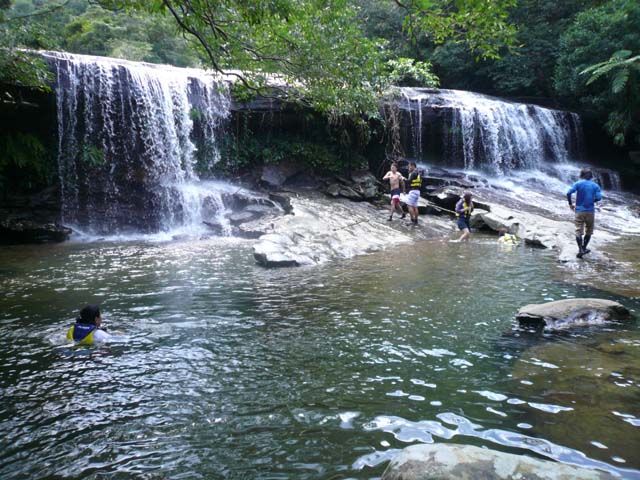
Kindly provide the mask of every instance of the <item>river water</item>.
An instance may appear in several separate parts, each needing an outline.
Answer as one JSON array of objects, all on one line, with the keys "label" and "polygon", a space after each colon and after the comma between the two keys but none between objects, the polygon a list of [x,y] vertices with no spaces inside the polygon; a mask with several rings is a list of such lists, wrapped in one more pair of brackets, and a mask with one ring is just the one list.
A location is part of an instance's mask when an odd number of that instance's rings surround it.
[{"label": "river water", "polygon": [[[524,247],[501,249],[491,237],[478,234],[470,245],[432,239],[316,267],[267,270],[254,265],[250,241],[220,238],[185,242],[66,243],[61,245],[5,247],[0,251],[0,395],[0,478],[295,479],[378,478],[396,451],[416,442],[449,442],[476,445],[605,469],[628,478],[640,478],[640,330],[635,322],[628,326],[603,325],[585,330],[539,334],[517,330],[513,317],[523,304],[585,296],[616,299],[638,313],[640,300],[565,282],[552,253]],[[101,303],[105,326],[123,332],[116,343],[99,348],[73,350],[64,343],[64,335],[79,307],[88,302]]]}]

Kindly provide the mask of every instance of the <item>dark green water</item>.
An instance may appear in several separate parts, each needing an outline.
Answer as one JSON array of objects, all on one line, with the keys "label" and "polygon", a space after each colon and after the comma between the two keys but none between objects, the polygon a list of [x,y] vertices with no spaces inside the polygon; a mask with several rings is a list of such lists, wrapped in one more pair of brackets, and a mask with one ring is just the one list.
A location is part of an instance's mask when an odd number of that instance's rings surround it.
[{"label": "dark green water", "polygon": [[[249,242],[216,239],[186,243],[65,244],[56,246],[6,247],[0,250],[0,395],[0,478],[218,479],[227,478],[293,479],[378,478],[395,451],[418,441],[466,443],[608,469],[631,479],[640,474],[640,364],[603,378],[616,407],[586,410],[580,406],[593,404],[593,396],[581,384],[567,378],[561,396],[545,378],[545,370],[555,375],[588,361],[584,353],[602,336],[640,352],[639,328],[607,326],[541,337],[516,330],[512,318],[521,305],[578,296],[613,298],[640,312],[640,301],[560,282],[554,255],[524,247],[506,251],[479,236],[469,245],[430,241],[319,267],[267,271],[254,265]],[[73,350],[64,345],[64,334],[78,310],[86,302],[101,303],[106,326],[126,332],[121,341],[101,348]],[[546,343],[560,349],[544,359]],[[606,427],[586,428],[597,421]]]}]

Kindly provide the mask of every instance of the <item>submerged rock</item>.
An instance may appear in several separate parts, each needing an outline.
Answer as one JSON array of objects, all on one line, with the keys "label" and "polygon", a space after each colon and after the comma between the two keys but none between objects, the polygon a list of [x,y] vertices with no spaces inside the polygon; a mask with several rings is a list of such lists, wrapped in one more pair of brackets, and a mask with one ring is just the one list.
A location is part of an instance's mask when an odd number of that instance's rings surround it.
[{"label": "submerged rock", "polygon": [[511,397],[532,400],[519,406],[523,412],[518,420],[532,426],[530,435],[582,452],[590,459],[608,462],[615,456],[619,464],[631,469],[640,469],[638,450],[640,443],[640,406],[637,386],[640,381],[640,331],[625,328],[584,336],[573,336],[563,341],[543,342],[522,352],[516,361],[510,376],[513,382],[509,392]]},{"label": "submerged rock", "polygon": [[609,473],[557,463],[552,461],[536,459],[526,456],[507,453],[474,446],[445,444],[420,444],[406,448],[392,460],[382,476],[382,480],[474,480],[481,479],[504,480],[528,479],[533,480],[574,480],[578,478],[584,480],[606,480],[615,478]]},{"label": "submerged rock", "polygon": [[602,323],[606,321],[625,320],[630,318],[630,312],[622,305],[617,302],[601,299],[582,299],[578,298],[555,301],[542,304],[532,304],[522,307],[515,316],[521,325],[555,328],[561,328],[576,325],[585,325]]}]

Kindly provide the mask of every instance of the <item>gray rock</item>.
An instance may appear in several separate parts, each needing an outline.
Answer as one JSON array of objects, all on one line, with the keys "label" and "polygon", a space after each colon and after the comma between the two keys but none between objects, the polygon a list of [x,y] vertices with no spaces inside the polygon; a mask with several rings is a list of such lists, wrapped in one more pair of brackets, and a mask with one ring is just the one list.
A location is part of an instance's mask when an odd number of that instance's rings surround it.
[{"label": "gray rock", "polygon": [[542,304],[532,304],[522,307],[515,316],[521,325],[555,328],[561,328],[569,326],[601,323],[607,321],[626,320],[631,317],[630,312],[622,305],[614,301],[599,299],[580,298],[555,301]]},{"label": "gray rock", "polygon": [[362,194],[350,187],[341,185],[337,183],[333,183],[326,188],[326,192],[329,196],[334,197],[341,197],[346,198],[350,200],[357,201],[361,201],[364,199]]},{"label": "gray rock", "polygon": [[377,198],[380,194],[380,188],[381,184],[369,170],[359,170],[352,173],[351,176],[352,181],[356,184],[357,191],[361,193],[362,197],[366,200],[371,200]]},{"label": "gray rock", "polygon": [[333,200],[312,191],[305,194],[301,193],[290,199],[295,210],[292,215],[286,215],[276,218],[268,227],[269,233],[262,236],[254,246],[254,258],[260,265],[272,267],[304,265],[316,265],[337,258],[346,258],[404,243],[409,243],[412,239],[409,235],[402,233],[391,227],[387,221],[387,215],[366,202],[353,202],[342,199]]},{"label": "gray rock", "polygon": [[283,162],[277,165],[268,165],[263,167],[262,174],[260,180],[263,185],[269,188],[275,188],[277,189],[283,187],[288,180],[300,173],[304,170],[304,166],[298,163],[292,162]]},{"label": "gray rock", "polygon": [[269,193],[268,198],[280,206],[284,210],[285,214],[291,213],[293,209],[290,198],[287,196],[273,193]]},{"label": "gray rock", "polygon": [[609,473],[557,463],[552,461],[535,459],[527,456],[511,454],[473,446],[445,444],[420,444],[406,448],[392,460],[382,476],[382,480],[524,480],[607,480],[615,478]]},{"label": "gray rock", "polygon": [[[526,244],[537,247],[553,249],[558,252],[558,260],[564,263],[576,260],[577,249],[574,234],[575,228],[572,222],[551,219],[541,214],[512,209],[493,203],[487,204],[491,211],[487,211],[478,208],[478,204],[474,202],[476,209],[472,215],[470,224],[472,228],[487,229],[497,231],[503,228],[523,239]],[[600,243],[611,241],[614,237],[610,233],[600,230],[596,238],[590,243],[597,247]],[[591,256],[600,258],[601,253],[590,253]]]},{"label": "gray rock", "polygon": [[262,215],[257,212],[250,211],[247,209],[245,210],[231,213],[228,217],[229,221],[232,225],[237,225],[251,221]]}]

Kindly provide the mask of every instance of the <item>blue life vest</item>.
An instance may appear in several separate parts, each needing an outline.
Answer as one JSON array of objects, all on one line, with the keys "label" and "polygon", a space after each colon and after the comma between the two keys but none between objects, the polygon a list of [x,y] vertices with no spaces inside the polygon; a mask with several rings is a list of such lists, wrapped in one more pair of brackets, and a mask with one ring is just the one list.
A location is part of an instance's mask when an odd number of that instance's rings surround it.
[{"label": "blue life vest", "polygon": [[94,331],[97,330],[97,325],[77,323],[70,328],[67,333],[67,339],[72,340],[79,343],[85,345],[93,345],[94,341],[93,339],[94,335]]}]

